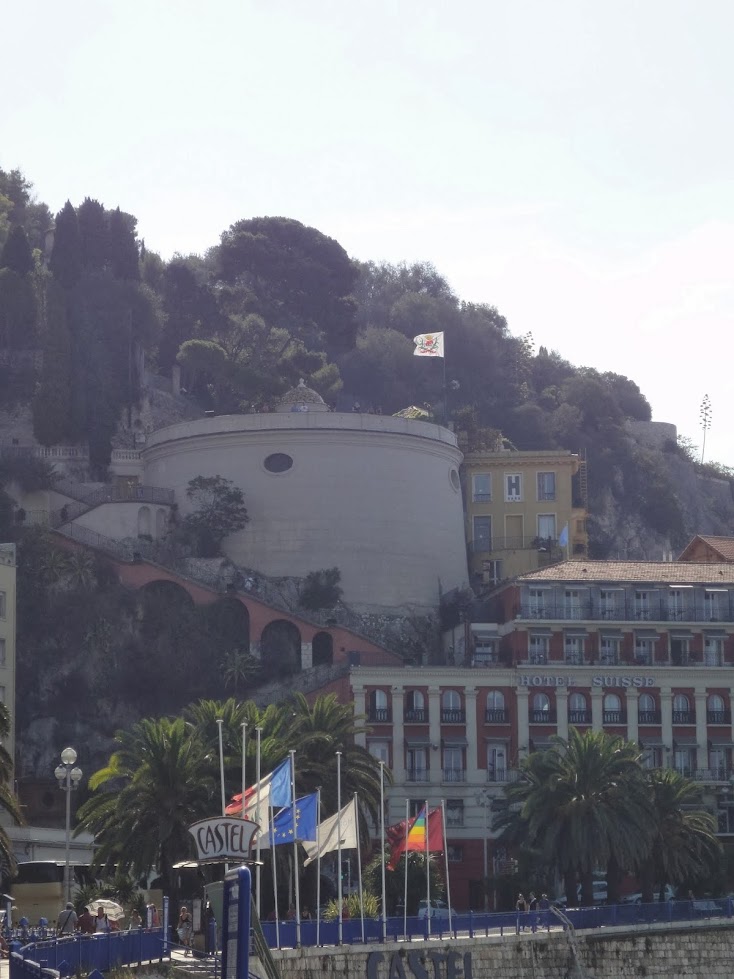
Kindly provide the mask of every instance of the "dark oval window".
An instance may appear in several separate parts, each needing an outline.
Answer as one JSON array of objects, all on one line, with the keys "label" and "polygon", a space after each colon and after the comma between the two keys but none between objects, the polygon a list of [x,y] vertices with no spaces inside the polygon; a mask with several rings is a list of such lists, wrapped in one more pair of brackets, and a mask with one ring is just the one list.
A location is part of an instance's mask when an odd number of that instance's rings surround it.
[{"label": "dark oval window", "polygon": [[293,466],[293,461],[291,457],[284,453],[274,453],[265,458],[264,465],[267,471],[274,473],[280,473],[288,471]]},{"label": "dark oval window", "polygon": [[458,491],[460,487],[460,480],[459,475],[457,470],[451,468],[449,476],[451,484],[454,489]]}]

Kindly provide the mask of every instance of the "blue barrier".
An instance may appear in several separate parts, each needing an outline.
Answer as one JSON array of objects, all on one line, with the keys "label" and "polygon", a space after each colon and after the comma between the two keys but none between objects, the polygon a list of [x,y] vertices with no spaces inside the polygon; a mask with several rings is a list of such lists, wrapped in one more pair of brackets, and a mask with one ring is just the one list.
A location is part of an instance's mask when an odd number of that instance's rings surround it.
[{"label": "blue barrier", "polygon": [[10,957],[10,979],[39,979],[44,969],[58,970],[64,976],[97,970],[104,972],[116,966],[133,965],[170,958],[170,950],[164,950],[162,928],[150,930],[141,929],[93,935],[78,935],[31,943],[12,953]]},{"label": "blue barrier", "polygon": [[[641,926],[661,922],[692,921],[710,918],[733,918],[734,902],[728,898],[660,902],[652,904],[628,904],[566,909],[565,914],[575,929],[580,930],[618,926]],[[436,938],[468,937],[525,933],[560,927],[560,923],[550,910],[540,910],[535,912],[465,913],[453,915],[450,926],[448,918],[431,918],[430,935]],[[428,936],[428,922],[424,917],[387,917],[385,928],[386,940],[425,940]],[[342,921],[342,944],[362,944],[363,925],[360,918]],[[331,946],[339,944],[338,922],[322,920],[318,929],[320,946]],[[280,948],[296,947],[296,927],[293,920],[279,923]],[[364,939],[366,943],[382,942],[382,919],[364,919]],[[310,920],[301,923],[301,945],[316,946],[317,922]],[[278,948],[275,922],[262,922],[263,933],[270,948]]]}]

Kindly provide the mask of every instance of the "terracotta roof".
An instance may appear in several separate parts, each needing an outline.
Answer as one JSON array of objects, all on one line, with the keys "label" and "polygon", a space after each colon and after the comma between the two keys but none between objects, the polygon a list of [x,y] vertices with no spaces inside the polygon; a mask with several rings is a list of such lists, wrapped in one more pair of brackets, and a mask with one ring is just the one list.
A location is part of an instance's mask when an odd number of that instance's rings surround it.
[{"label": "terracotta roof", "polygon": [[606,582],[625,581],[637,582],[686,583],[734,584],[734,565],[713,563],[633,561],[566,561],[519,576],[518,581]]},{"label": "terracotta roof", "polygon": [[725,537],[697,535],[686,547],[680,556],[679,561],[690,550],[697,540],[702,541],[719,554],[724,561],[729,561],[734,562],[734,537]]}]

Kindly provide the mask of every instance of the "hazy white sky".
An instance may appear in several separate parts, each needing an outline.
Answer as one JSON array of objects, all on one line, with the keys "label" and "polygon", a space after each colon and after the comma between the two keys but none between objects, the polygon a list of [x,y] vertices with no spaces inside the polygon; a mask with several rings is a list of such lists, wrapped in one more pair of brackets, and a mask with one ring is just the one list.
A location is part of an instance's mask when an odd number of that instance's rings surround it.
[{"label": "hazy white sky", "polygon": [[706,455],[734,466],[734,428],[728,423],[734,311],[734,128],[732,124],[734,5],[730,0],[453,0],[206,0],[71,0],[67,4],[36,0],[5,5],[2,16],[0,167],[20,167],[52,210],[88,196],[135,213],[148,247],[163,253],[203,251],[239,218],[268,214],[294,217],[338,239],[351,255],[360,259],[431,260],[464,299],[496,304],[516,334],[526,333],[578,363],[619,372],[636,379],[653,405],[654,419],[676,422],[681,432],[700,444],[699,405],[707,392],[714,408]]}]

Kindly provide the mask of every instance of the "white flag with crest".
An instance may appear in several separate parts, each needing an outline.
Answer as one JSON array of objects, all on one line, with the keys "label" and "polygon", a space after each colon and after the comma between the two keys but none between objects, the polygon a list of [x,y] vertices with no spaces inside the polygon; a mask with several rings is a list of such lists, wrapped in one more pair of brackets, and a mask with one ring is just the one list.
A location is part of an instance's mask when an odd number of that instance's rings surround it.
[{"label": "white flag with crest", "polygon": [[303,862],[306,867],[321,855],[338,850],[340,846],[338,828],[341,832],[341,849],[356,849],[358,845],[358,823],[356,799],[353,798],[339,813],[329,817],[319,824],[317,832],[318,838],[316,842],[301,842],[307,854],[307,859]]}]

